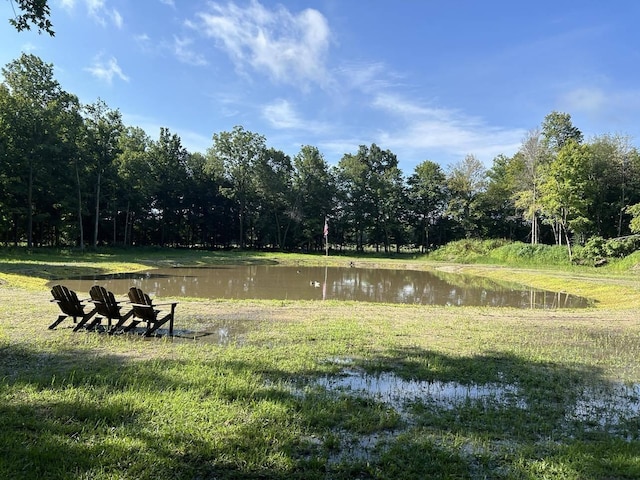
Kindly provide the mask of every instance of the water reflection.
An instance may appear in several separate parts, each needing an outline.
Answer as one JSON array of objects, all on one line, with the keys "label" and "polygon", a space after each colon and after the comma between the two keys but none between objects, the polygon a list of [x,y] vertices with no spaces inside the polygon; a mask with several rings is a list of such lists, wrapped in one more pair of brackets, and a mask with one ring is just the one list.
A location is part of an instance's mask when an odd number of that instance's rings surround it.
[{"label": "water reflection", "polygon": [[125,294],[132,284],[153,295],[165,297],[182,297],[248,299],[343,300],[432,305],[513,307],[522,308],[580,308],[589,306],[588,300],[561,292],[540,291],[517,285],[501,284],[484,278],[451,273],[407,270],[325,267],[296,267],[261,265],[243,265],[206,268],[164,268],[129,274],[89,276],[64,280],[65,284],[76,291],[87,292],[96,283],[104,286],[116,294]]},{"label": "water reflection", "polygon": [[504,385],[495,383],[466,385],[457,382],[425,381],[405,380],[392,373],[383,373],[376,375],[369,375],[357,370],[344,370],[340,376],[328,376],[317,379],[315,384],[329,391],[341,392],[350,395],[365,396],[388,404],[401,412],[407,402],[424,402],[445,409],[453,409],[470,401],[486,405],[514,406],[523,409],[527,408],[526,402],[519,398],[518,389],[513,385],[508,384]]}]

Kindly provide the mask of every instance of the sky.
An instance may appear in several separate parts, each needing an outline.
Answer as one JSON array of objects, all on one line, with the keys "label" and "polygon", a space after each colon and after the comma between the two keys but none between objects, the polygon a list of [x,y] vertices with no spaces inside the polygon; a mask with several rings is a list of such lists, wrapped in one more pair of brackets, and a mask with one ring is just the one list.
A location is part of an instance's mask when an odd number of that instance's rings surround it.
[{"label": "sky", "polygon": [[294,157],[304,144],[317,147],[330,165],[336,165],[345,153],[357,153],[359,146],[375,144],[394,153],[404,174],[409,176],[418,164],[428,159],[448,168],[473,154],[489,169],[498,154],[510,156],[517,152],[526,134],[539,126],[551,111],[567,112],[586,139],[605,134],[628,135],[632,145],[640,146],[640,2],[636,0],[540,0],[534,3],[509,0],[223,0],[49,0],[55,37],[37,31],[17,32],[9,23],[16,2],[0,0],[0,65],[6,65],[26,52],[54,65],[56,81],[86,104],[101,100],[122,113],[125,124],[143,128],[152,139],[158,139],[161,126],[178,135],[189,152],[204,152],[213,145],[212,135],[238,127],[264,136],[268,145]]}]

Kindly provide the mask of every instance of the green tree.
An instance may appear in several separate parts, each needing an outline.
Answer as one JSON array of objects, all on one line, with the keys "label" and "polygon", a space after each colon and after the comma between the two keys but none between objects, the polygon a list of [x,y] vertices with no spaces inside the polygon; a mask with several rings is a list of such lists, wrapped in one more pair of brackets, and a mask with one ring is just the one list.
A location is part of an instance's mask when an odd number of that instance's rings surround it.
[{"label": "green tree", "polygon": [[589,217],[593,219],[598,235],[605,237],[621,236],[625,227],[625,221],[626,209],[630,203],[639,200],[640,171],[638,163],[638,153],[631,145],[629,137],[617,134],[613,135],[605,134],[596,136],[589,144],[594,163],[592,174],[590,179],[593,184],[593,199],[590,203],[589,208],[590,212]]},{"label": "green tree", "polygon": [[556,153],[560,151],[565,144],[572,141],[579,144],[582,143],[583,137],[582,133],[578,128],[573,125],[570,114],[554,111],[546,116],[542,124],[542,133],[544,145],[552,151]]},{"label": "green tree", "polygon": [[119,185],[118,195],[124,214],[124,229],[122,239],[122,244],[127,245],[133,243],[134,227],[137,223],[142,230],[146,227],[142,224],[150,217],[152,196],[155,191],[155,185],[152,180],[149,153],[151,140],[144,130],[138,127],[126,127],[118,139],[118,154],[114,164],[116,168]]},{"label": "green tree", "polygon": [[109,108],[105,102],[99,99],[95,103],[84,106],[86,136],[85,141],[85,153],[93,165],[95,182],[95,190],[93,243],[94,249],[98,244],[98,240],[101,210],[102,189],[104,176],[115,173],[113,166],[119,152],[119,138],[124,129],[120,112]]},{"label": "green tree", "polygon": [[[44,221],[49,213],[50,209],[56,202],[46,196],[46,191],[53,191],[56,196],[64,195],[69,191],[62,188],[53,174],[57,164],[51,159],[60,160],[60,143],[59,128],[65,112],[73,110],[72,104],[77,103],[77,99],[63,90],[53,76],[53,64],[47,64],[33,54],[22,54],[20,58],[9,63],[1,70],[4,78],[1,100],[3,104],[2,121],[2,129],[8,136],[4,143],[4,148],[10,170],[9,175],[13,184],[8,193],[10,202],[14,202],[10,209],[15,223],[26,217],[27,245],[33,247],[34,219],[37,215],[38,221]],[[17,243],[18,226],[17,222],[14,228]]]},{"label": "green tree", "polygon": [[468,237],[478,236],[480,232],[479,227],[482,222],[483,212],[480,207],[481,194],[485,191],[487,183],[487,173],[482,163],[473,155],[467,155],[464,159],[453,166],[448,174],[447,181],[450,197],[447,209],[447,214],[459,227],[462,231],[463,236]]},{"label": "green tree", "polygon": [[14,18],[8,20],[15,27],[17,31],[30,30],[32,25],[37,27],[40,34],[43,30],[51,36],[54,36],[53,26],[50,20],[50,10],[47,0],[9,0],[15,12],[15,3],[22,13],[16,14]]},{"label": "green tree", "polygon": [[324,157],[316,147],[305,144],[294,158],[293,187],[294,198],[290,206],[288,215],[299,227],[298,240],[310,249],[314,245],[321,244],[324,218],[330,218],[330,227],[331,238],[338,239],[338,223],[331,220],[337,220],[333,217],[336,200],[336,184],[335,179]]},{"label": "green tree", "polygon": [[500,238],[521,239],[526,233],[522,219],[517,210],[514,198],[522,177],[523,167],[523,157],[520,152],[512,157],[500,155],[494,158],[492,167],[487,172],[487,184],[485,192],[481,196],[481,207],[484,213],[485,225],[485,236],[493,238]]},{"label": "green tree", "polygon": [[180,137],[176,134],[171,134],[168,128],[161,128],[158,141],[153,141],[148,151],[152,193],[151,194],[152,202],[151,207],[159,221],[159,245],[180,245],[184,240],[184,233],[186,212],[185,197],[188,187],[188,177],[187,164],[189,157],[187,150],[182,146]]},{"label": "green tree", "polygon": [[446,176],[439,164],[427,160],[417,165],[413,174],[407,179],[408,189],[408,197],[411,213],[416,222],[414,228],[417,233],[416,241],[423,252],[431,246],[431,230],[436,226],[443,216],[447,200]]},{"label": "green tree", "polygon": [[398,212],[397,205],[402,195],[401,176],[396,156],[388,150],[384,151],[373,143],[371,147],[361,146],[356,154],[345,154],[340,161],[337,168],[342,211],[346,222],[351,224],[354,234],[357,251],[363,251],[365,242],[373,244],[378,248],[382,242],[387,250],[390,244],[390,231],[397,226],[391,224],[397,217]]},{"label": "green tree", "polygon": [[550,160],[548,149],[540,131],[536,129],[527,133],[518,153],[519,168],[514,164],[519,173],[515,178],[516,182],[513,194],[516,208],[521,211],[524,220],[530,224],[530,244],[538,244],[540,240],[540,214],[541,210],[540,193],[540,185],[543,180],[544,165]]},{"label": "green tree", "polygon": [[574,141],[569,141],[560,150],[557,155],[547,167],[544,181],[540,187],[541,197],[541,202],[546,219],[554,228],[554,233],[557,244],[566,243],[570,259],[572,255],[570,233],[581,233],[589,226],[589,221],[586,215],[588,196],[584,194],[589,190],[589,180],[590,166],[592,162],[590,149],[585,145],[581,145]]},{"label": "green tree", "polygon": [[237,126],[230,132],[221,132],[213,135],[213,146],[208,149],[207,156],[213,164],[217,163],[223,165],[228,187],[222,187],[223,194],[232,200],[237,220],[238,236],[238,243],[243,249],[247,242],[246,234],[248,225],[253,221],[253,210],[252,205],[256,197],[256,166],[266,149],[265,138],[261,135],[244,130],[242,126]]},{"label": "green tree", "polygon": [[293,182],[293,165],[291,159],[282,151],[270,148],[259,158],[256,167],[256,189],[259,200],[260,210],[265,211],[258,220],[261,240],[261,244],[269,243],[274,244],[281,249],[285,247],[292,218],[288,213],[294,201]]}]

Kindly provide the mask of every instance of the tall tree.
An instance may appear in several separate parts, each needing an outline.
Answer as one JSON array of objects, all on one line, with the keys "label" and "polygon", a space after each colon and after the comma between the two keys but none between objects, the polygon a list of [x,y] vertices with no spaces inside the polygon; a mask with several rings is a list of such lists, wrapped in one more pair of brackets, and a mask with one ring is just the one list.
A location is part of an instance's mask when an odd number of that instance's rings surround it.
[{"label": "tall tree", "polygon": [[138,127],[126,127],[119,137],[118,154],[115,163],[120,187],[118,197],[121,202],[124,213],[124,228],[122,240],[124,245],[132,243],[135,221],[141,222],[149,217],[151,210],[151,199],[156,187],[152,180],[149,156],[149,151],[151,140],[144,130]]},{"label": "tall tree", "polygon": [[448,174],[447,183],[451,194],[447,210],[448,216],[459,225],[465,237],[478,236],[483,213],[480,207],[480,194],[485,190],[487,183],[486,170],[481,162],[473,155],[467,155],[464,159],[453,166]]},{"label": "tall tree", "polygon": [[183,232],[186,210],[185,197],[188,186],[187,181],[188,177],[187,164],[189,155],[186,149],[182,146],[180,137],[170,132],[168,128],[161,128],[159,139],[151,143],[149,150],[149,164],[153,186],[152,197],[153,201],[152,208],[157,214],[160,222],[159,243],[163,245],[168,244],[176,245],[181,244],[184,239]]},{"label": "tall tree", "polygon": [[95,212],[93,238],[93,246],[97,248],[100,221],[102,188],[104,175],[112,169],[115,160],[119,152],[119,138],[125,128],[119,110],[111,110],[104,101],[99,100],[84,107],[86,134],[85,146],[87,155],[93,163],[95,172]]},{"label": "tall tree", "polygon": [[528,132],[523,141],[519,151],[519,157],[521,161],[520,175],[517,176],[517,183],[514,194],[516,208],[523,212],[523,218],[531,225],[530,238],[530,244],[538,244],[540,240],[540,213],[541,209],[540,198],[540,185],[542,181],[543,167],[549,160],[548,150],[539,129],[535,129]]},{"label": "tall tree", "polygon": [[[63,91],[53,74],[53,65],[45,63],[37,56],[30,54],[22,54],[20,58],[9,63],[2,69],[4,90],[3,96],[5,104],[10,110],[5,112],[5,127],[11,130],[11,163],[12,175],[19,183],[23,182],[24,188],[15,193],[20,196],[26,192],[26,196],[18,200],[21,205],[26,205],[27,231],[27,245],[33,247],[33,222],[37,188],[47,181],[49,172],[54,166],[51,161],[52,152],[56,150],[59,142],[58,132],[54,126],[58,123],[59,117],[74,97]],[[51,205],[50,201],[39,205]],[[9,112],[11,118],[6,117]]]},{"label": "tall tree", "polygon": [[266,149],[264,136],[246,130],[241,126],[237,126],[230,132],[222,132],[213,134],[213,146],[208,149],[207,155],[213,163],[218,162],[224,166],[224,170],[230,188],[223,189],[223,193],[234,202],[237,214],[238,242],[241,248],[245,248],[247,240],[246,235],[248,221],[252,215],[251,205],[255,198],[255,167]]},{"label": "tall tree", "polygon": [[519,185],[524,167],[523,168],[522,153],[518,153],[511,158],[501,154],[494,158],[492,167],[487,172],[487,186],[485,191],[482,195],[482,209],[484,213],[485,222],[483,235],[488,237],[497,238],[520,239],[524,237],[523,221],[516,208],[514,197]]},{"label": "tall tree", "polygon": [[586,215],[587,199],[585,193],[589,188],[589,171],[591,163],[591,153],[588,146],[579,144],[575,141],[569,141],[563,145],[558,154],[548,165],[544,181],[540,187],[543,212],[547,220],[554,228],[557,244],[561,244],[563,239],[567,246],[569,257],[572,257],[571,233],[581,233],[588,225],[589,221]]},{"label": "tall tree", "polygon": [[270,148],[259,159],[256,166],[256,189],[260,204],[264,207],[264,213],[259,220],[263,238],[270,239],[269,243],[274,244],[281,249],[285,246],[292,218],[286,214],[293,202],[293,192],[292,188],[293,178],[293,165],[289,156],[278,150]]},{"label": "tall tree", "polygon": [[583,137],[582,133],[578,128],[573,125],[570,114],[554,111],[546,116],[542,124],[542,135],[544,139],[545,146],[553,152],[557,153],[565,144],[571,141],[579,144],[582,143]]},{"label": "tall tree", "polygon": [[412,216],[418,221],[415,229],[418,233],[417,242],[424,252],[431,244],[431,230],[443,216],[446,203],[447,190],[446,185],[446,176],[440,165],[432,161],[426,160],[416,166],[414,172],[408,179],[408,195]]},{"label": "tall tree", "polygon": [[[310,248],[322,234],[324,219],[333,215],[335,207],[336,191],[335,179],[325,159],[317,147],[305,145],[293,159],[294,168],[293,181],[294,200],[290,207],[289,216],[297,222],[300,227],[300,241]],[[331,222],[332,237],[337,239],[337,223]]]}]

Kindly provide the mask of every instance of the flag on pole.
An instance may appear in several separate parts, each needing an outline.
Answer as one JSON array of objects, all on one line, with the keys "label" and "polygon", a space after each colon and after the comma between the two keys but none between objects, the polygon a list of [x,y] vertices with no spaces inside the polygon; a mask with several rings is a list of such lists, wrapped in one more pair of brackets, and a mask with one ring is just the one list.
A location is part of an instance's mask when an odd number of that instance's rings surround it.
[{"label": "flag on pole", "polygon": [[325,217],[325,220],[323,234],[326,237],[328,237],[328,234],[329,232],[327,219]]}]

